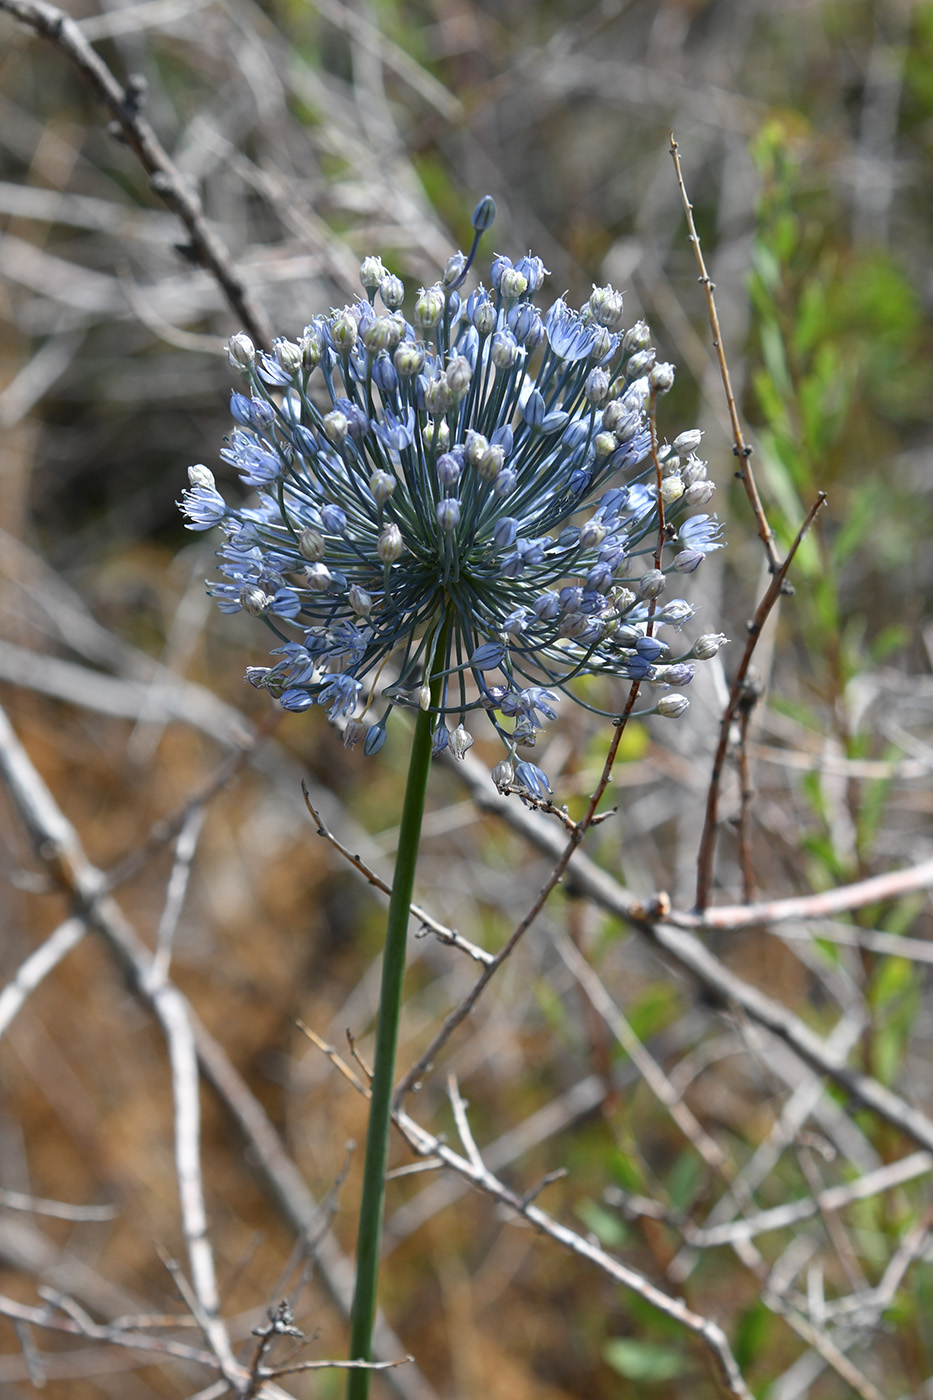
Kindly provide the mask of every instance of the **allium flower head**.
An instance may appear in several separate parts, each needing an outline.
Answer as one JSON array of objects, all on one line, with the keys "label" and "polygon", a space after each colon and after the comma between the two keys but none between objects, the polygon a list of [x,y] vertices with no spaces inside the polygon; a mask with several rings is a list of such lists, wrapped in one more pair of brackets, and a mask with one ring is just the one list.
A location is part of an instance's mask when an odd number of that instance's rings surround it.
[{"label": "allium flower head", "polygon": [[[256,351],[243,335],[230,342],[230,361],[247,382],[230,400],[235,426],[220,454],[256,495],[247,506],[229,507],[204,466],[191,470],[181,506],[193,531],[221,526],[220,579],[208,585],[222,610],[261,616],[276,639],[270,667],[251,667],[247,677],[294,711],[320,703],[374,754],[385,742],[387,718],[398,704],[433,709],[436,751],[463,753],[472,741],[465,725],[470,712],[484,711],[509,751],[497,775],[539,799],[551,790],[545,773],[516,752],[530,746],[576,678],[599,675],[620,682],[684,685],[685,655],[672,657],[656,629],[680,630],[693,611],[683,599],[666,599],[667,567],[688,573],[721,542],[714,516],[689,516],[688,491],[675,483],[706,481],[705,465],[694,455],[700,434],[682,435],[662,453],[666,486],[659,497],[648,418],[657,396],[671,386],[673,367],[656,365],[644,323],[623,334],[621,294],[599,287],[580,311],[558,298],[542,311],[533,301],[547,274],[539,258],[494,258],[490,288],[460,294],[494,205],[486,198],[475,210],[473,249],[450,260],[441,281],[417,293],[412,323],[400,311],[405,289],[375,258],[366,258],[360,278],[367,297],[314,320],[295,341],[277,341],[272,354]],[[439,702],[433,708],[426,678],[442,674]],[[656,565],[661,510],[666,520],[662,564]],[[627,685],[609,693],[623,705]],[[667,713],[687,707],[680,694]]]}]

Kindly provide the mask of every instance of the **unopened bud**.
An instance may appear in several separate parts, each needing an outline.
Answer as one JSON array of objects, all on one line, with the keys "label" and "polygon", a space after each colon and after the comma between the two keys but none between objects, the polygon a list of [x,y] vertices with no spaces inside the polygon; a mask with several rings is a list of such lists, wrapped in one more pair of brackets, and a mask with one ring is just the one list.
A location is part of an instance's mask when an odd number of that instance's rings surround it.
[{"label": "unopened bud", "polygon": [[358,337],[358,322],[351,310],[347,309],[335,314],[330,323],[330,334],[335,349],[342,355],[348,355],[356,345]]},{"label": "unopened bud", "polygon": [[609,285],[599,288],[594,285],[588,304],[593,319],[596,323],[612,332],[616,332],[621,328],[623,312],[623,299],[622,294]]},{"label": "unopened bud", "polygon": [[369,479],[369,489],[377,505],[383,505],[393,493],[396,487],[396,479],[392,474],[381,469],[376,469]]},{"label": "unopened bud", "polygon": [[666,585],[666,576],[659,570],[655,569],[647,572],[638,583],[637,592],[642,599],[652,599],[657,597],[663,592]]},{"label": "unopened bud", "polygon": [[324,537],[315,529],[311,527],[305,527],[299,537],[298,548],[303,557],[311,563],[320,562],[326,552],[326,543]]},{"label": "unopened bud", "polygon": [[692,651],[693,656],[702,661],[709,660],[716,656],[721,648],[728,643],[728,638],[723,634],[704,634],[695,641]]},{"label": "unopened bud", "polygon": [[215,489],[215,479],[213,474],[204,464],[196,464],[188,467],[187,472],[188,480],[191,487],[203,487],[209,489]]},{"label": "unopened bud", "polygon": [[349,425],[346,415],[339,410],[335,409],[324,416],[322,423],[323,429],[328,439],[333,445],[340,447],[346,438]]},{"label": "unopened bud", "polygon": [[702,431],[698,429],[691,429],[683,432],[676,437],[672,445],[674,450],[682,456],[686,456],[696,451],[702,439]]},{"label": "unopened bud", "polygon": [[644,350],[650,342],[650,328],[644,320],[639,320],[624,335],[622,344],[623,350],[630,353]]},{"label": "unopened bud", "polygon": [[391,565],[400,557],[404,550],[403,541],[399,527],[393,523],[389,523],[383,529],[379,536],[377,543],[377,552],[381,561],[387,565]]},{"label": "unopened bud", "polygon": [[404,285],[400,278],[393,274],[384,277],[379,286],[379,295],[385,306],[391,311],[400,308],[404,300],[405,290]]},{"label": "unopened bud", "polygon": [[281,368],[286,374],[293,376],[299,373],[303,366],[303,355],[300,346],[283,338],[274,341],[273,346],[274,357]]},{"label": "unopened bud", "polygon": [[665,362],[654,366],[649,374],[649,386],[654,393],[666,393],[673,387],[675,370],[672,364]]},{"label": "unopened bud", "polygon": [[453,405],[453,395],[445,373],[441,373],[438,377],[430,381],[425,388],[425,409],[431,416],[436,418],[444,416]]},{"label": "unopened bud", "polygon": [[347,600],[351,610],[359,616],[368,617],[373,605],[373,599],[367,591],[358,585],[353,584],[348,591]]},{"label": "unopened bud", "polygon": [[678,475],[672,475],[662,478],[660,492],[661,498],[665,505],[671,505],[683,496],[685,490],[682,478]]},{"label": "unopened bud", "polygon": [[422,289],[415,303],[415,316],[421,328],[426,331],[435,329],[440,322],[443,315],[444,305],[444,292],[439,283],[428,289]]},{"label": "unopened bud", "polygon": [[492,771],[491,776],[493,782],[500,792],[505,792],[511,785],[514,779],[514,770],[511,764],[507,760],[503,760],[496,764]]},{"label": "unopened bud", "polygon": [[379,288],[386,277],[386,270],[379,256],[367,256],[360,265],[359,279],[362,285],[368,291],[374,291]]},{"label": "unopened bud", "polygon": [[234,368],[244,371],[248,370],[254,365],[256,358],[256,351],[253,342],[249,336],[241,332],[234,335],[228,343],[226,347],[228,358]]},{"label": "unopened bud", "polygon": [[686,504],[692,507],[704,505],[710,501],[715,493],[715,483],[708,480],[698,480],[687,487],[685,494]]},{"label": "unopened bud", "polygon": [[469,388],[472,377],[472,370],[468,360],[463,356],[456,356],[449,363],[446,370],[447,382],[455,404],[461,400]]},{"label": "unopened bud", "polygon": [[332,587],[333,579],[329,569],[322,563],[310,563],[305,573],[306,586],[313,592],[326,592]]},{"label": "unopened bud", "polygon": [[528,290],[528,278],[514,267],[505,269],[502,274],[499,287],[500,293],[506,302],[516,301]]}]

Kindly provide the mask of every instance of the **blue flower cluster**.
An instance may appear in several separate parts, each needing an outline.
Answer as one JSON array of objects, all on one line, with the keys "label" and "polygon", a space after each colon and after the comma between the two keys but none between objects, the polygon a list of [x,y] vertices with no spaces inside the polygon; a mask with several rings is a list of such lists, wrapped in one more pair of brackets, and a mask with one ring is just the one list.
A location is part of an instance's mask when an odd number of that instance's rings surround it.
[{"label": "blue flower cluster", "polygon": [[[498,784],[541,799],[551,792],[546,774],[518,752],[530,749],[568,684],[586,675],[649,683],[662,693],[653,712],[675,716],[683,711],[695,661],[713,655],[725,639],[711,634],[678,656],[656,634],[660,627],[681,628],[694,612],[684,599],[663,600],[669,574],[688,574],[722,542],[716,517],[686,512],[708,502],[713,492],[693,430],[652,452],[650,420],[656,397],[672,386],[673,367],[657,363],[644,322],[623,331],[621,294],[598,287],[580,311],[558,298],[543,313],[534,302],[547,273],[538,257],[493,259],[488,287],[460,294],[483,229],[493,220],[492,200],[477,205],[473,251],[452,257],[440,282],[418,293],[411,322],[402,311],[405,288],[375,257],[363,261],[361,301],[311,321],[297,340],[279,339],[266,354],[241,333],[227,346],[231,362],[245,377],[247,392],[232,394],[233,430],[220,454],[256,496],[246,507],[229,507],[206,466],[192,466],[181,504],[191,530],[223,529],[219,580],[208,585],[222,610],[261,617],[277,640],[271,666],[249,668],[248,679],[297,712],[317,703],[345,722],[346,739],[378,753],[393,706],[420,705],[434,714],[434,750],[463,754],[473,741],[464,724],[470,711],[485,711],[509,752],[493,773]],[[443,675],[439,703],[433,706],[428,678]]]}]

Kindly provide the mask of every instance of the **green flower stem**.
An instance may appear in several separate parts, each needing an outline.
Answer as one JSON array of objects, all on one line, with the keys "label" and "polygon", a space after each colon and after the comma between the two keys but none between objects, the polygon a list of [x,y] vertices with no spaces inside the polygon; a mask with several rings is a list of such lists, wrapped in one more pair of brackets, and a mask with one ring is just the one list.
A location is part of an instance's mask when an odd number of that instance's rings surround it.
[{"label": "green flower stem", "polygon": [[[356,1276],[351,1328],[350,1359],[371,1360],[384,1206],[386,1171],[410,909],[432,751],[432,715],[419,709],[416,720],[389,907],[383,965],[358,1234]],[[368,1400],[371,1371],[362,1367],[348,1373],[347,1400]],[[431,703],[436,706],[443,677],[437,676],[431,683]],[[434,656],[444,656],[445,626]]]}]

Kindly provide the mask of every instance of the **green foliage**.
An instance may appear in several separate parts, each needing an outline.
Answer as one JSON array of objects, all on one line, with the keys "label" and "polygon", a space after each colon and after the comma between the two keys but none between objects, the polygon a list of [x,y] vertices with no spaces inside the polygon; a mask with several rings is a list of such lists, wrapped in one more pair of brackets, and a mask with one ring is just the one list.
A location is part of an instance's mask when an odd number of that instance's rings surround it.
[{"label": "green foliage", "polygon": [[745,1370],[755,1365],[765,1353],[770,1339],[774,1332],[776,1323],[775,1315],[759,1300],[741,1314],[733,1343],[734,1354],[739,1367]]},{"label": "green foliage", "polygon": [[[794,574],[798,584],[794,613],[802,644],[815,667],[813,684],[834,705],[865,660],[862,629],[847,630],[852,605],[841,589],[841,570],[858,555],[861,571],[884,567],[887,544],[876,523],[892,506],[892,483],[876,469],[891,449],[890,427],[921,419],[930,393],[930,372],[922,352],[922,322],[916,291],[889,251],[840,245],[827,197],[809,193],[807,174],[786,123],[776,120],[764,126],[753,149],[762,184],[750,286],[760,361],[752,374],[772,522],[783,548],[789,545],[820,488],[831,493],[825,522],[798,554]],[[905,517],[902,549],[917,527]]]},{"label": "green foliage", "polygon": [[617,1250],[623,1247],[629,1239],[631,1231],[618,1214],[611,1212],[592,1199],[583,1199],[575,1205],[575,1212],[578,1217],[604,1248],[611,1250]]},{"label": "green foliage", "polygon": [[869,985],[868,1000],[872,1010],[875,1030],[871,1041],[872,1071],[884,1084],[890,1085],[894,1082],[907,1050],[921,1002],[921,987],[914,965],[906,958],[890,957],[882,960]]},{"label": "green foliage", "polygon": [[686,1358],[668,1343],[658,1343],[632,1338],[616,1338],[606,1343],[603,1349],[603,1357],[607,1364],[620,1375],[632,1381],[648,1383],[666,1381],[682,1376],[687,1368]]}]

